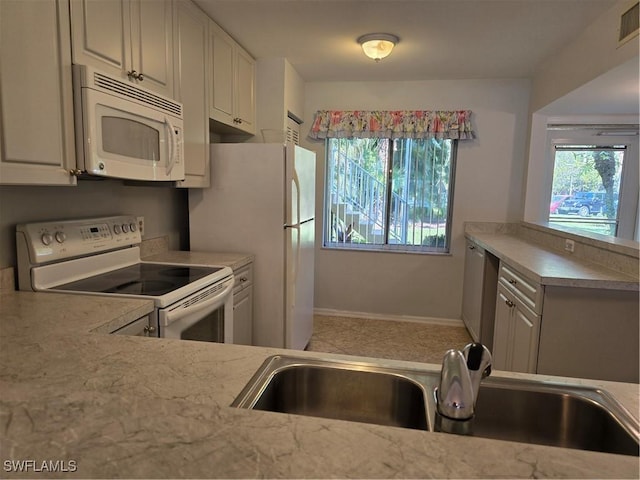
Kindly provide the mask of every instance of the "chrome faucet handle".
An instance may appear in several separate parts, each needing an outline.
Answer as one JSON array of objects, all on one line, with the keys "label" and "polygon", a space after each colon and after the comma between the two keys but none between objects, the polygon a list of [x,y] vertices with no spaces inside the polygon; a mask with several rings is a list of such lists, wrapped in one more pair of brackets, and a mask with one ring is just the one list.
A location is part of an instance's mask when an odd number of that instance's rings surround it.
[{"label": "chrome faucet handle", "polygon": [[439,385],[435,393],[438,413],[443,416],[453,420],[467,420],[474,416],[474,403],[473,384],[467,366],[467,361],[462,352],[452,349],[447,351],[444,355]]},{"label": "chrome faucet handle", "polygon": [[473,388],[474,405],[477,399],[481,380],[489,376],[491,372],[492,358],[490,351],[487,347],[480,343],[469,343],[462,351],[471,380]]}]

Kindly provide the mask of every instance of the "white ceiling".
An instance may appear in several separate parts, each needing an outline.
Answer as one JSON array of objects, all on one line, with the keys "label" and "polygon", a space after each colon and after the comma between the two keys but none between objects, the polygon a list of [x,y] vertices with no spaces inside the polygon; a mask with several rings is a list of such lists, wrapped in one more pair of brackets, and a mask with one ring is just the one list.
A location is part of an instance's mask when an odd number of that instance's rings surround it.
[{"label": "white ceiling", "polygon": [[[614,5],[617,0],[196,0],[197,4],[238,42],[256,58],[286,57],[305,81],[383,81],[441,79],[517,78],[531,77],[540,62],[574,38],[601,14]],[[377,64],[364,56],[356,40],[361,35],[375,32],[393,33],[401,38],[391,56]]]}]

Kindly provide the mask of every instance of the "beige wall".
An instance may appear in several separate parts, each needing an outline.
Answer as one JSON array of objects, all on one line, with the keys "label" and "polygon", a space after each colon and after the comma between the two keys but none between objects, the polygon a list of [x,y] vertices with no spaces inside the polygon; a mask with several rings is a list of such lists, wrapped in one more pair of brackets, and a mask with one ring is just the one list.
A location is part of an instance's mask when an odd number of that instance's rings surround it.
[{"label": "beige wall", "polygon": [[525,180],[523,217],[525,221],[534,222],[546,221],[553,167],[547,143],[547,124],[552,117],[558,123],[580,124],[585,123],[611,123],[615,124],[638,123],[638,59],[640,42],[638,36],[619,46],[617,40],[620,15],[633,4],[633,0],[620,0],[586,29],[575,39],[546,60],[538,69],[532,83],[530,133],[528,159]]},{"label": "beige wall", "polygon": [[249,141],[254,142],[262,142],[261,129],[283,129],[285,124],[285,119],[283,115],[285,83],[285,58],[274,58],[272,59],[261,59],[256,62],[256,103],[257,121],[256,136]]},{"label": "beige wall", "polygon": [[120,180],[81,180],[77,187],[4,186],[0,186],[0,268],[16,266],[15,225],[20,223],[124,214],[141,215],[145,217],[145,239],[168,235],[171,249],[188,248],[188,216],[186,190],[159,186],[125,186]]},{"label": "beige wall", "polygon": [[288,112],[290,111],[301,119],[304,114],[304,81],[285,58],[273,58],[271,59],[260,59],[256,62],[257,66],[257,86],[256,90],[257,116],[257,135],[248,141],[255,142],[263,142],[261,129],[286,129]]},{"label": "beige wall", "polygon": [[[521,192],[525,155],[525,145],[530,84],[528,80],[452,80],[448,81],[384,82],[342,82],[310,83],[306,85],[305,122],[302,129],[303,145],[317,152],[317,221],[315,289],[315,307],[321,309],[398,316],[450,319],[460,319],[464,254],[463,222],[468,221],[513,222],[521,219]],[[314,113],[320,109],[471,109],[477,139],[459,144],[456,172],[455,195],[453,206],[452,247],[450,255],[428,255],[342,251],[322,249],[322,231],[324,172],[324,143],[311,141],[305,138]]]},{"label": "beige wall", "polygon": [[638,56],[639,50],[638,36],[621,46],[618,46],[618,30],[621,14],[634,4],[634,0],[620,0],[610,9],[602,15],[576,38],[537,67],[532,86],[531,101],[531,112],[536,112],[548,104],[614,68]]},{"label": "beige wall", "polygon": [[305,86],[304,81],[288,61],[285,61],[285,104],[284,113],[286,117],[289,111],[300,118],[304,118]]}]

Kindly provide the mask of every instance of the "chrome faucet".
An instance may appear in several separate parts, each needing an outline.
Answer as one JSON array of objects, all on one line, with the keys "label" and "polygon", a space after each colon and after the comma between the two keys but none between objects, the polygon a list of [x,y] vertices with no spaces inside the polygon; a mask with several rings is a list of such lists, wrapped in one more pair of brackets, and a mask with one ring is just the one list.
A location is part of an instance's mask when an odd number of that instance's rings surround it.
[{"label": "chrome faucet", "polygon": [[461,434],[467,434],[471,432],[473,418],[481,380],[490,375],[492,357],[488,349],[480,343],[470,343],[461,351],[453,349],[447,351],[444,355],[439,384],[434,393],[437,407],[435,423],[436,431]]}]

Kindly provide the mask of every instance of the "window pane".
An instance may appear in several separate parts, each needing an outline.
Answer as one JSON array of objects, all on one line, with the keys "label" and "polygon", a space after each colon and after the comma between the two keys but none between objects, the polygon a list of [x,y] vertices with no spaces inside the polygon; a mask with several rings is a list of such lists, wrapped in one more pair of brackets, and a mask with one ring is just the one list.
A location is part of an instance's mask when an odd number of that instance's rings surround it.
[{"label": "window pane", "polygon": [[549,220],[558,224],[571,226],[606,235],[616,235],[618,222],[618,209],[625,147],[599,147],[587,145],[578,145],[564,146],[556,145],[555,152],[553,182],[549,213]]},{"label": "window pane", "polygon": [[392,244],[413,245],[443,248],[447,246],[446,231],[448,212],[449,190],[450,179],[451,141],[433,140],[407,140],[394,140],[391,210],[388,242]]},{"label": "window pane", "polygon": [[451,186],[454,142],[450,140],[328,139],[327,144],[327,169],[324,241],[325,246],[347,246],[357,248],[432,251],[448,251],[448,219],[450,208]]},{"label": "window pane", "polygon": [[369,244],[384,245],[385,233],[385,214],[389,142],[384,139],[329,139],[328,143],[327,156],[327,188],[326,192],[327,210],[325,232],[325,242]]}]

